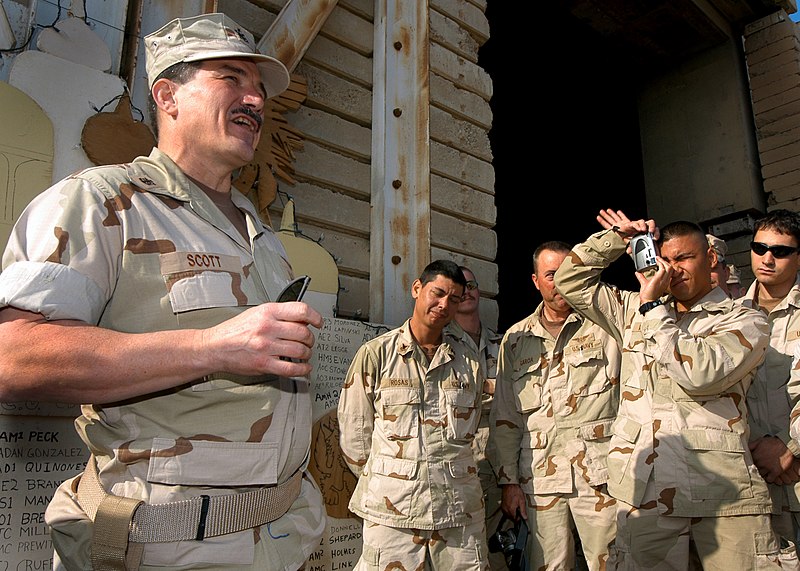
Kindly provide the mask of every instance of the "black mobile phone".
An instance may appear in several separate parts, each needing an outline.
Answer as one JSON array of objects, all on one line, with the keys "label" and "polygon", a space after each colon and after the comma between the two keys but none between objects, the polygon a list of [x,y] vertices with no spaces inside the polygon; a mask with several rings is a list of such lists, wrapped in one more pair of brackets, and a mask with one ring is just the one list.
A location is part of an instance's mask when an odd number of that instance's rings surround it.
[{"label": "black mobile phone", "polygon": [[309,276],[305,275],[294,279],[284,288],[278,296],[276,302],[301,301],[308,287],[311,280]]}]

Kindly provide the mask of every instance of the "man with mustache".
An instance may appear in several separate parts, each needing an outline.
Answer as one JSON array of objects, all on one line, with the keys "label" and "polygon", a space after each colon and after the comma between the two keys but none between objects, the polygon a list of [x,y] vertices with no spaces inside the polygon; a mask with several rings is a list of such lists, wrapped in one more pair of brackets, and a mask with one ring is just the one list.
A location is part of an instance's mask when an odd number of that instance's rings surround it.
[{"label": "man with mustache", "polygon": [[[622,211],[605,209],[596,218],[605,229],[573,248],[555,274],[555,287],[573,308],[615,337],[622,348],[619,411],[611,429],[608,458],[608,491],[617,501],[617,533],[612,552],[611,569],[689,569],[690,540],[704,569],[739,569],[798,568],[793,548],[781,549],[781,543],[770,524],[771,499],[765,482],[757,472],[748,448],[750,430],[745,398],[759,364],[763,361],[769,338],[766,315],[737,304],[711,283],[711,268],[714,256],[702,229],[694,223],[677,221],[658,229],[652,219],[631,221]],[[632,236],[652,231],[660,251],[655,269],[636,273],[640,292],[623,291],[600,281],[602,271],[626,252]]]},{"label": "man with mustache", "polygon": [[128,164],[91,168],[65,178],[33,200],[12,231],[0,276],[0,401],[31,400],[84,403],[75,428],[92,453],[85,472],[61,485],[45,513],[55,551],[53,569],[229,569],[284,570],[301,568],[318,545],[326,524],[320,492],[306,472],[310,445],[311,415],[308,381],[314,327],[322,326],[321,315],[303,302],[271,303],[294,276],[280,241],[260,219],[253,204],[231,186],[233,171],[250,162],[261,137],[265,102],[289,87],[289,73],[278,60],[258,53],[251,34],[222,13],[174,20],[144,38],[152,117],[159,137],[156,149]]},{"label": "man with mustache", "polygon": [[398,569],[440,571],[461,570],[488,571],[488,559],[482,487],[471,444],[479,426],[484,375],[477,353],[462,341],[463,330],[452,322],[467,283],[458,265],[449,260],[432,261],[410,287],[415,306],[411,317],[399,327],[361,345],[351,363],[337,404],[341,448],[349,467],[359,479],[349,504],[350,510],[363,519],[363,549],[356,567],[358,571]]}]

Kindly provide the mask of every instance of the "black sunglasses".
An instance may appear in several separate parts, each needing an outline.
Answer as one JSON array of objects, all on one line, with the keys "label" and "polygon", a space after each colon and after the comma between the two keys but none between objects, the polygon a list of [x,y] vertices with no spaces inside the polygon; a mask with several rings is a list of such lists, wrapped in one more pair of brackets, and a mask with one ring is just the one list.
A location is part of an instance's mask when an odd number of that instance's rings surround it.
[{"label": "black sunglasses", "polygon": [[282,291],[277,298],[277,302],[300,301],[305,293],[311,280],[310,276],[301,276],[290,282]]},{"label": "black sunglasses", "polygon": [[783,245],[769,245],[759,242],[752,241],[750,244],[750,249],[756,254],[760,256],[765,255],[768,251],[772,253],[775,258],[785,258],[798,251],[800,248]]}]

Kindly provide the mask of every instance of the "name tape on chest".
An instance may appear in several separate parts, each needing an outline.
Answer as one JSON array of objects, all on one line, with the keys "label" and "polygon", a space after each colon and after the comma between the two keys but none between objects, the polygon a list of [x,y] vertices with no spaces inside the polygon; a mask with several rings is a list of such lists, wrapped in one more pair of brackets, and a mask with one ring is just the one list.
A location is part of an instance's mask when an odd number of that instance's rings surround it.
[{"label": "name tape on chest", "polygon": [[214,271],[241,273],[242,267],[240,258],[236,256],[206,252],[169,252],[171,253],[161,254],[160,259],[162,274],[166,275],[183,272]]}]

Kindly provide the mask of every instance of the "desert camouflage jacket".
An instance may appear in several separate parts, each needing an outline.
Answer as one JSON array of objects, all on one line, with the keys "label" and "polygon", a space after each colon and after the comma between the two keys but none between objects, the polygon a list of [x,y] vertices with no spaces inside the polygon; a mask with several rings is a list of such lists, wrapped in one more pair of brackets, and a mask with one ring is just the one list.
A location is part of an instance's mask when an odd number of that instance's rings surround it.
[{"label": "desert camouflage jacket", "polygon": [[402,326],[367,342],[357,352],[349,368],[338,405],[341,449],[351,470],[359,477],[350,505],[351,511],[371,522],[402,528],[437,529],[459,526],[484,519],[483,494],[471,446],[480,418],[483,375],[477,355],[460,340],[463,330],[454,324],[445,327],[442,342],[429,365],[422,351],[414,340],[407,320]]},{"label": "desert camouflage jacket", "polygon": [[496,456],[491,464],[497,467],[499,484],[519,483],[527,494],[572,493],[574,477],[581,477],[594,486],[607,481],[606,459],[611,425],[616,415],[619,398],[620,349],[612,337],[597,325],[575,313],[569,316],[556,339],[540,324],[541,303],[532,315],[510,327],[501,342],[495,398],[491,414],[490,448]]},{"label": "desert camouflage jacket", "polygon": [[613,425],[608,460],[608,491],[615,497],[631,505],[642,506],[646,487],[651,485],[647,499],[655,501],[661,514],[683,517],[769,513],[772,504],[765,481],[758,475],[748,448],[749,428],[745,396],[768,345],[768,326],[765,314],[737,305],[717,287],[699,301],[686,314],[678,315],[671,298],[642,316],[638,294],[600,283],[602,269],[625,253],[626,243],[612,230],[599,232],[575,247],[554,276],[557,290],[575,309],[607,330],[622,345],[622,359],[619,414]]},{"label": "desert camouflage jacket", "polygon": [[[788,295],[767,315],[770,326],[770,340],[764,363],[757,369],[756,376],[747,394],[747,403],[750,414],[751,440],[767,435],[777,436],[789,447],[796,456],[800,456],[800,444],[792,439],[789,433],[790,412],[800,397],[796,388],[791,393],[788,389],[792,357],[796,347],[800,346],[800,277],[798,277]],[[768,484],[773,497],[774,513],[779,513],[783,510],[800,511],[800,482],[792,485],[784,485]],[[754,299],[758,282],[754,282],[743,297],[736,301],[747,307],[756,308]]]},{"label": "desert camouflage jacket", "polygon": [[[233,201],[246,214],[249,237],[246,241],[201,189],[192,183],[168,157],[155,148],[149,157],[141,157],[129,164],[92,168],[66,178],[35,198],[21,217],[10,238],[0,277],[0,306],[10,305],[57,319],[75,319],[109,329],[133,333],[213,326],[251,306],[273,299],[293,275],[281,242],[259,219],[252,204],[234,189]],[[83,406],[75,428],[96,457],[106,491],[155,503],[170,502],[203,494],[230,494],[238,488],[279,484],[307,466],[311,431],[311,408],[307,379],[243,377],[221,371],[172,390],[119,403]],[[146,543],[143,561],[174,565],[205,561],[227,566],[252,562],[257,543],[251,529],[206,542]],[[272,537],[283,537],[278,547],[290,567],[316,548],[325,521],[318,490],[306,479],[302,494],[288,514],[271,524]],[[86,518],[63,485],[48,511],[49,524],[59,527]],[[264,527],[259,542],[273,542]]]},{"label": "desert camouflage jacket", "polygon": [[[485,378],[483,390],[482,407],[483,412],[481,422],[488,426],[488,417],[495,389],[497,365],[499,346],[502,336],[494,330],[487,327],[482,327],[479,342],[476,346],[474,339],[465,331],[462,337],[463,342],[472,347],[478,354]],[[457,325],[454,321],[453,326]]]}]

